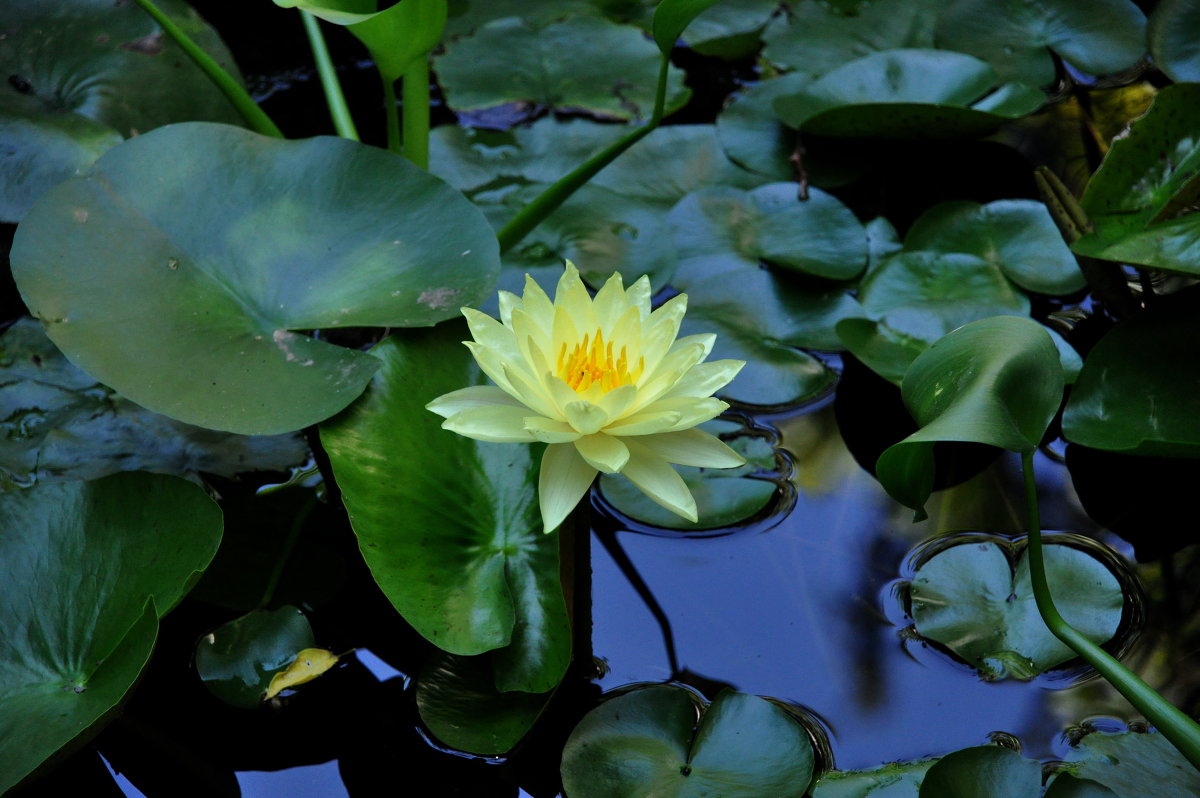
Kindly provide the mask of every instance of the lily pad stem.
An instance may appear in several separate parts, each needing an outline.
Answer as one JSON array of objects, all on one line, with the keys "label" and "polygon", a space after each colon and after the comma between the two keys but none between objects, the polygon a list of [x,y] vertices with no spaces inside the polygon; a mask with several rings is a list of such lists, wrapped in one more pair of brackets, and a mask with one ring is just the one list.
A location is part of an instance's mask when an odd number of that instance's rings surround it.
[{"label": "lily pad stem", "polygon": [[414,164],[424,170],[428,171],[430,124],[430,91],[428,54],[422,54],[413,59],[405,71],[402,84],[403,100],[403,154]]},{"label": "lily pad stem", "polygon": [[387,149],[392,152],[398,154],[402,153],[400,133],[400,120],[395,91],[394,81],[388,75],[382,75],[384,96],[384,107],[387,125]]},{"label": "lily pad stem", "polygon": [[341,137],[358,142],[360,139],[339,82],[317,18],[307,11],[301,10],[301,16],[321,82],[329,112],[337,134]]},{"label": "lily pad stem", "polygon": [[1053,602],[1045,570],[1033,466],[1033,452],[1021,454],[1029,522],[1027,549],[1033,590],[1038,610],[1050,631],[1090,665],[1155,726],[1160,733],[1196,768],[1200,771],[1200,725],[1168,701],[1111,655],[1066,622]]},{"label": "lily pad stem", "polygon": [[134,0],[160,27],[197,65],[222,92],[243,117],[250,128],[261,134],[284,139],[282,132],[239,83],[207,53],[202,49],[177,25],[150,0]]},{"label": "lily pad stem", "polygon": [[574,193],[627,149],[658,127],[664,113],[669,62],[668,56],[664,55],[661,62],[653,113],[647,123],[630,132],[551,185],[527,205],[496,233],[501,252],[507,251],[517,244],[542,221],[550,215]]}]

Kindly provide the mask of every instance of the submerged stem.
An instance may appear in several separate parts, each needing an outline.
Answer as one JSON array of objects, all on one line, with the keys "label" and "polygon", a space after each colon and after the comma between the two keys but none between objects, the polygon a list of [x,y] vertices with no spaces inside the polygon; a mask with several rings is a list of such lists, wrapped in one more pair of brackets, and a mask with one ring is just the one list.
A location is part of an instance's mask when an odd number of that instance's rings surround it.
[{"label": "submerged stem", "polygon": [[239,83],[206,52],[195,43],[190,37],[150,0],[134,0],[138,5],[152,17],[159,26],[196,64],[222,92],[243,117],[249,126],[258,133],[283,139],[282,132]]},{"label": "submerged stem", "polygon": [[355,141],[360,141],[357,131],[338,80],[335,69],[317,19],[307,11],[301,10],[301,16],[314,58],[332,121],[338,136]]},{"label": "submerged stem", "polygon": [[1054,603],[1046,576],[1033,466],[1033,452],[1021,454],[1029,522],[1028,535],[1028,552],[1032,585],[1038,610],[1050,631],[1090,665],[1155,726],[1194,767],[1200,770],[1200,724],[1173,705],[1110,654],[1070,625],[1061,615]]}]

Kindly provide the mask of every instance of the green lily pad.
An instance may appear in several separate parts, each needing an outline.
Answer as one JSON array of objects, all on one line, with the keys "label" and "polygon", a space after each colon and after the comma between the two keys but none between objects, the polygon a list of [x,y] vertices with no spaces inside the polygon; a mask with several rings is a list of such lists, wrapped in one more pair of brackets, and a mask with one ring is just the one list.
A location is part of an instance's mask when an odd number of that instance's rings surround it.
[{"label": "green lily pad", "polygon": [[110,149],[89,176],[70,181],[46,193],[19,228],[11,255],[14,277],[30,310],[47,325],[50,338],[79,366],[132,401],[187,423],[245,434],[279,433],[310,425],[339,411],[362,391],[379,362],[362,352],[341,348],[293,331],[332,327],[429,325],[454,315],[461,305],[475,304],[490,292],[498,269],[497,242],[483,216],[456,191],[393,154],[342,139],[274,140],[228,126],[191,122],[154,131]]},{"label": "green lily pad", "polygon": [[1196,412],[1196,390],[1200,383],[1200,317],[1196,316],[1195,301],[1178,301],[1187,297],[1175,297],[1113,328],[1090,351],[1064,412],[1062,429],[1067,440],[1097,449],[1171,457],[1200,457],[1200,419]]},{"label": "green lily pad", "polygon": [[1029,291],[1055,295],[1071,293],[1084,287],[1086,282],[1075,259],[1043,203],[1030,200],[999,200],[985,205],[964,201],[943,203],[930,208],[915,221],[905,238],[904,249],[909,250],[972,254],[991,262],[1016,284]]},{"label": "green lily pad", "polygon": [[813,772],[813,748],[803,728],[782,709],[757,696],[724,690],[706,709],[688,689],[666,685],[657,685],[633,690],[607,700],[586,715],[572,732],[563,751],[561,770],[565,792],[573,798],[689,798],[718,794],[726,798],[799,798],[805,794]]},{"label": "green lily pad", "polygon": [[823,775],[815,784],[812,793],[813,798],[918,798],[920,786],[927,771],[938,760],[926,759],[905,763],[890,763],[878,768],[860,771],[832,771]]},{"label": "green lily pad", "polygon": [[284,606],[274,610],[256,610],[218,627],[197,641],[195,659],[197,673],[207,688],[224,701],[234,706],[253,709],[259,706],[275,674],[289,665],[303,649],[315,647],[315,641],[310,622],[297,607]]},{"label": "green lily pad", "polygon": [[795,183],[773,183],[748,191],[718,187],[693,192],[679,202],[671,212],[683,286],[723,271],[747,267],[757,268],[762,260],[781,268],[832,280],[851,280],[861,273],[866,263],[866,238],[863,227],[851,211],[830,194],[814,189],[807,200],[799,200]]},{"label": "green lily pad", "polygon": [[576,14],[600,15],[603,11],[599,4],[590,0],[559,0],[549,5],[543,0],[449,0],[449,13],[445,33],[446,37],[451,39],[469,35],[482,26],[495,20],[508,17],[519,17],[537,26],[542,26]]},{"label": "green lily pad", "polygon": [[[224,96],[142,9],[131,3],[114,3],[109,0],[64,0],[60,2],[5,3],[0,11],[0,73],[9,77],[0,87],[0,141],[5,142],[0,159],[0,221],[19,221],[44,191],[86,169],[105,151],[125,138],[173,122],[204,120],[238,123],[242,118]],[[183,0],[163,0],[156,5],[226,70],[238,75],[232,57],[215,32]]]},{"label": "green lily pad", "polygon": [[1191,274],[1200,274],[1200,214],[1187,213],[1200,191],[1200,145],[1194,133],[1199,122],[1200,85],[1186,84],[1168,87],[1159,92],[1147,113],[1131,126],[1127,135],[1114,141],[1103,163],[1088,185],[1081,202],[1095,230],[1076,241],[1071,248],[1081,254]]},{"label": "green lily pad", "polygon": [[996,72],[984,62],[968,55],[941,50],[903,49],[870,54],[827,73],[796,93],[779,97],[772,104],[778,116],[789,126],[812,134],[851,137],[932,138],[975,136],[989,133],[1006,121],[1034,112],[1045,100],[1040,91],[1014,82],[997,88]]},{"label": "green lily pad", "polygon": [[150,655],[157,632],[157,618],[178,603],[213,556],[221,537],[221,512],[200,488],[174,477],[130,473],[91,482],[54,483],[0,495],[0,617],[5,618],[5,633],[0,638],[0,753],[0,793],[8,790],[55,752],[93,728],[119,703],[138,677]]},{"label": "green lily pad", "polygon": [[902,382],[902,395],[906,406],[922,429],[884,451],[877,462],[877,475],[888,493],[903,504],[917,511],[918,520],[925,518],[924,505],[932,491],[934,466],[932,449],[936,441],[957,441],[982,443],[1017,452],[1030,452],[1037,448],[1061,402],[1065,379],[1058,353],[1046,330],[1030,319],[1011,316],[998,316],[970,323],[945,336],[913,361]]},{"label": "green lily pad", "polygon": [[425,404],[443,393],[487,381],[461,342],[469,337],[465,325],[457,322],[429,330],[393,335],[370,352],[381,364],[368,393],[342,415],[323,425],[320,431],[364,557],[385,595],[416,630],[444,651],[470,656],[506,646],[497,669],[497,689],[545,692],[558,683],[570,658],[570,635],[560,580],[557,537],[542,534],[536,495],[538,458],[528,445],[478,442],[441,429],[439,417],[425,409]]},{"label": "green lily pad", "polygon": [[0,488],[50,480],[94,479],[122,471],[138,470],[172,474],[198,481],[201,473],[229,477],[252,470],[284,470],[306,460],[307,444],[298,435],[240,436],[194,427],[147,410],[119,396],[70,363],[46,336],[40,323],[22,318],[0,336]]},{"label": "green lily pad", "polygon": [[1094,781],[1077,778],[1068,773],[1059,773],[1053,780],[1044,794],[1044,798],[1117,798],[1117,794],[1108,788]]},{"label": "green lily pad", "polygon": [[1127,0],[1047,0],[1037,3],[1027,3],[1022,0],[951,0],[938,16],[937,37],[938,47],[971,54],[989,62],[1005,80],[1015,80],[1034,86],[1050,84],[1056,77],[1053,53],[1082,72],[1098,75],[1109,74],[1134,66],[1145,52],[1145,17],[1135,4]]},{"label": "green lily pad", "polygon": [[711,4],[690,22],[683,31],[683,39],[692,50],[703,55],[719,57],[730,60],[751,56],[761,45],[759,34],[780,6],[776,0],[722,0]]},{"label": "green lily pad", "polygon": [[496,688],[491,655],[468,657],[436,651],[427,659],[416,680],[415,699],[422,722],[439,741],[454,749],[482,756],[499,756],[511,751],[529,731],[544,711],[552,692],[533,693],[517,691],[501,692]]},{"label": "green lily pad", "polygon": [[1085,736],[1067,755],[1070,772],[1079,777],[1090,779],[1107,787],[1121,798],[1139,798],[1146,795],[1147,785],[1152,785],[1156,794],[1177,796],[1200,795],[1200,775],[1162,734],[1129,732],[1116,734],[1094,732]]},{"label": "green lily pad", "polygon": [[[1024,545],[1010,548],[998,541],[982,542],[976,539],[947,547],[927,559],[916,569],[910,585],[911,611],[918,634],[942,644],[979,670],[985,678],[1028,680],[1077,656],[1048,630],[1037,609]],[[1049,538],[1045,549],[1046,571],[1058,608],[1069,623],[1094,642],[1103,643],[1112,638],[1120,624],[1124,605],[1123,587],[1108,566],[1087,552]]]},{"label": "green lily pad", "polygon": [[[457,111],[472,110],[518,102],[589,113],[601,117],[626,120],[648,117],[652,109],[661,55],[656,47],[645,39],[641,31],[590,16],[577,16],[539,28],[519,18],[500,19],[483,26],[472,36],[447,45],[445,53],[435,58],[434,64],[449,106]],[[672,67],[668,78],[667,109],[672,110],[685,103],[689,92],[682,84],[682,72]]]},{"label": "green lily pad", "polygon": [[386,81],[393,82],[399,79],[414,60],[427,54],[439,43],[447,20],[447,0],[401,0],[379,11],[377,0],[275,0],[276,5],[286,8],[299,8],[334,24],[343,25],[367,47],[376,66]]},{"label": "green lily pad", "polygon": [[765,42],[763,55],[768,61],[814,79],[856,59],[872,53],[903,48],[925,48],[934,46],[934,27],[940,3],[934,0],[874,0],[860,5],[853,13],[840,12],[831,3],[801,3],[774,19],[762,35]]},{"label": "green lily pad", "polygon": [[1037,798],[1041,790],[1041,767],[1038,761],[1026,758],[1014,751],[997,746],[981,746],[956,751],[943,757],[926,772],[919,794],[922,798],[1031,798]]},{"label": "green lily pad", "polygon": [[698,523],[692,523],[667,510],[650,500],[627,480],[602,474],[599,484],[601,494],[617,510],[639,522],[663,528],[685,530],[709,529],[733,526],[755,515],[770,504],[778,489],[775,482],[749,476],[758,471],[776,471],[776,448],[767,439],[739,434],[740,426],[721,421],[703,423],[700,428],[715,434],[737,435],[724,438],[729,445],[746,459],[745,465],[732,469],[705,469],[687,466],[676,467],[697,502]]},{"label": "green lily pad", "polygon": [[1200,6],[1192,0],[1162,0],[1154,8],[1150,16],[1147,28],[1148,47],[1154,64],[1175,82],[1200,82]]}]

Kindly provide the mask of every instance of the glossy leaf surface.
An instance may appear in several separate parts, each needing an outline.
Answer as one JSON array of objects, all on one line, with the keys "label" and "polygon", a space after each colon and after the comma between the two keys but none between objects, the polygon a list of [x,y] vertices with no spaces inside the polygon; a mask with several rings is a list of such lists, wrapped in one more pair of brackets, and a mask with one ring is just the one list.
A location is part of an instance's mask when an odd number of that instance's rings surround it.
[{"label": "glossy leaf surface", "polygon": [[478,442],[441,429],[441,418],[425,409],[425,404],[448,391],[487,382],[461,341],[469,337],[465,325],[457,322],[428,330],[394,335],[371,350],[381,364],[369,392],[346,412],[322,426],[321,438],[328,452],[360,547],[377,583],[406,620],[435,645],[451,653],[472,655],[503,647],[510,663],[497,677],[499,689],[540,692],[551,689],[561,677],[570,656],[569,633],[559,574],[557,537],[542,533],[537,504],[537,454],[527,445]]},{"label": "glossy leaf surface", "polygon": [[804,795],[812,775],[813,752],[804,729],[783,710],[757,696],[724,691],[703,711],[694,695],[683,688],[657,684],[610,698],[593,710],[575,727],[564,749],[561,770],[565,791],[573,798],[687,798],[718,793],[726,798],[760,798],[765,795],[794,798]]},{"label": "glossy leaf surface", "polygon": [[1165,795],[1200,795],[1200,775],[1161,734],[1153,733],[1127,733],[1111,734],[1095,732],[1084,737],[1066,756],[1071,772],[1080,777],[1092,780],[1106,786],[1120,798],[1138,798],[1145,795],[1148,783],[1154,785],[1154,790]]},{"label": "glossy leaf surface", "polygon": [[938,440],[982,443],[1021,453],[1036,449],[1061,402],[1064,380],[1057,350],[1046,331],[1033,320],[1000,315],[966,325],[941,339],[914,360],[903,380],[902,393],[905,404],[922,429],[886,450],[880,457],[876,469],[881,483],[894,498],[924,516],[924,504],[932,490],[933,470],[932,445]]},{"label": "glossy leaf surface", "polygon": [[1176,82],[1200,82],[1200,5],[1192,0],[1164,0],[1156,5],[1149,19],[1147,34],[1149,52],[1156,66]]},{"label": "glossy leaf surface", "polygon": [[[1035,603],[1028,562],[1023,548],[1014,553],[1016,567],[1000,543],[975,541],[952,546],[932,556],[917,569],[910,584],[911,610],[918,634],[943,644],[990,679],[1006,678],[1029,679],[1075,657],[1074,652],[1053,636],[1040,617]],[[1110,640],[1121,622],[1124,601],[1121,583],[1103,562],[1077,548],[1061,544],[1045,547],[1047,577],[1053,591],[1056,606],[1071,625],[1098,644]]]},{"label": "glossy leaf surface", "polygon": [[361,393],[378,362],[361,352],[335,346],[293,331],[328,327],[429,325],[489,294],[498,268],[497,243],[482,215],[451,188],[391,153],[340,139],[273,140],[233,127],[191,122],[152,132],[110,150],[89,176],[70,181],[47,194],[21,226],[12,254],[14,276],[28,306],[47,325],[50,338],[79,366],[136,403],[185,422],[249,435],[295,430],[334,414]]},{"label": "glossy leaf surface", "polygon": [[196,647],[195,663],[198,675],[208,689],[224,701],[234,706],[253,709],[260,704],[275,674],[288,666],[301,650],[312,647],[315,642],[310,622],[297,607],[284,606],[274,610],[256,610],[222,625],[200,639]]},{"label": "glossy leaf surface", "polygon": [[118,475],[94,482],[56,483],[0,494],[0,617],[5,618],[5,633],[0,638],[0,789],[6,791],[48,757],[101,720],[134,684],[150,654],[157,632],[157,618],[176,605],[214,555],[221,536],[221,512],[200,488],[176,478],[135,473]]},{"label": "glossy leaf surface", "polygon": [[1041,782],[1041,768],[1037,761],[1023,757],[1019,753],[997,746],[981,746],[954,752],[943,757],[926,772],[919,794],[920,798],[1023,798],[1038,798]]},{"label": "glossy leaf surface", "polygon": [[813,787],[813,798],[918,798],[920,786],[925,774],[936,761],[927,759],[908,763],[890,763],[874,769],[859,771],[832,771],[822,776]]}]

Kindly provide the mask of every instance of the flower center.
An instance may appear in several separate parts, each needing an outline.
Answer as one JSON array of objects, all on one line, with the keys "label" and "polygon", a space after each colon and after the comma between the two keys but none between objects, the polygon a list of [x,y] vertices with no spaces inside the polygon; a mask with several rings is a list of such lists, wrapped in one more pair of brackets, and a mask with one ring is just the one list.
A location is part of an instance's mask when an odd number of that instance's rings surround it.
[{"label": "flower center", "polygon": [[557,359],[557,374],[575,391],[582,392],[597,384],[604,393],[618,387],[633,383],[643,373],[644,359],[640,357],[631,372],[625,345],[614,357],[613,343],[604,341],[602,331],[598,328],[593,339],[587,333],[569,352],[567,342],[562,343]]}]

